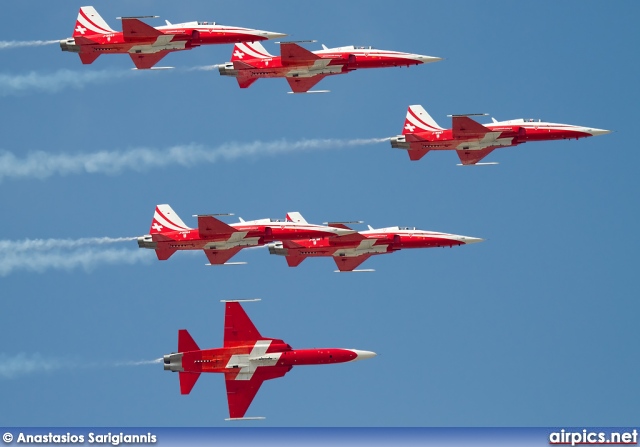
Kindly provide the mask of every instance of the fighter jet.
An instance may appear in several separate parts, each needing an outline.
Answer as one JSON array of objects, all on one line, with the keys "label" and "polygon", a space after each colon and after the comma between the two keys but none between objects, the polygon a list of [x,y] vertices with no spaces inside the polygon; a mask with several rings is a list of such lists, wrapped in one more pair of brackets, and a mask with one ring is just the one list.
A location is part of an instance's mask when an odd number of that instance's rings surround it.
[{"label": "fighter jet", "polygon": [[409,158],[414,161],[421,159],[430,150],[456,150],[462,165],[493,164],[498,163],[478,163],[496,148],[513,146],[530,141],[540,141],[566,139],[576,139],[606,134],[612,131],[602,129],[546,122],[532,119],[519,119],[500,122],[494,119],[492,123],[482,125],[468,117],[486,114],[452,115],[452,129],[445,129],[439,126],[421,105],[411,105],[408,109],[402,134],[391,138],[391,147],[408,150]]},{"label": "fighter jet", "polygon": [[[328,49],[324,44],[322,50],[311,52],[294,42],[280,42],[281,57],[273,56],[258,42],[236,44],[233,51],[231,61],[217,66],[221,75],[236,77],[240,88],[247,88],[259,78],[268,78],[285,77],[294,93],[306,93],[327,76],[348,73],[357,69],[410,66],[440,61],[442,58],[400,52],[374,49],[370,47],[348,46]],[[318,90],[317,92],[326,92],[326,90]]]},{"label": "fighter jet", "polygon": [[[369,226],[369,230],[334,238],[317,238],[301,240],[278,241],[268,244],[270,254],[285,256],[289,267],[296,267],[308,257],[332,257],[336,264],[339,272],[362,271],[374,271],[370,269],[362,270],[354,270],[361,264],[373,255],[392,253],[401,249],[418,248],[450,247],[480,242],[484,239],[472,237],[429,231],[419,230],[414,227],[391,227],[376,229]],[[343,224],[342,228],[350,228]]]},{"label": "fighter jet", "polygon": [[247,315],[238,300],[224,301],[226,308],[224,326],[224,346],[220,348],[201,350],[187,330],[181,329],[178,333],[178,352],[164,356],[164,370],[178,372],[179,376],[181,394],[189,394],[193,388],[201,373],[224,373],[227,393],[230,420],[245,419],[264,419],[243,417],[262,384],[266,380],[282,377],[295,366],[327,364],[348,362],[375,357],[375,352],[352,349],[320,348],[308,349],[293,349],[282,340],[262,336]]},{"label": "fighter jet", "polygon": [[203,250],[212,265],[224,264],[243,248],[263,245],[272,241],[304,238],[325,237],[353,234],[355,230],[310,224],[297,212],[289,212],[285,219],[264,219],[249,221],[241,219],[239,223],[227,224],[211,215],[196,215],[198,222],[198,229],[189,228],[168,204],[156,205],[150,229],[150,234],[137,238],[139,248],[154,249],[159,260],[166,260],[178,250]]},{"label": "fighter jet", "polygon": [[271,39],[286,36],[284,34],[252,29],[220,25],[213,22],[201,22],[197,21],[175,24],[165,21],[167,26],[151,27],[138,19],[145,18],[154,18],[158,16],[122,17],[122,32],[112,30],[92,6],[85,6],[80,8],[72,37],[60,41],[61,50],[78,53],[83,64],[90,64],[102,54],[128,53],[138,69],[150,69],[170,52],[191,49],[202,45],[215,44],[223,44]]}]

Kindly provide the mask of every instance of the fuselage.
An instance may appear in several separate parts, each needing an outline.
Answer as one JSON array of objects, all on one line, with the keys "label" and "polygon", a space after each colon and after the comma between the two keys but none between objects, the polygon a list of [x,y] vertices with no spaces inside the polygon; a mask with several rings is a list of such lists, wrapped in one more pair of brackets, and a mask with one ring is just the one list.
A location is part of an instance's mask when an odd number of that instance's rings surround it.
[{"label": "fuselage", "polygon": [[369,254],[377,254],[388,253],[402,249],[421,248],[450,247],[479,242],[483,239],[466,236],[429,231],[406,227],[389,227],[359,232],[362,237],[358,239],[350,236],[333,238],[317,238],[292,241],[297,247],[288,244],[286,248],[281,244],[270,245],[270,253],[282,255],[315,256],[353,257]]},{"label": "fuselage", "polygon": [[254,344],[249,344],[225,348],[219,348],[170,354],[164,356],[165,370],[199,373],[228,373],[240,375],[236,380],[250,380],[253,373],[258,367],[289,367],[305,365],[313,365],[341,363],[359,360],[375,356],[374,352],[351,349],[331,348],[293,349],[287,344],[279,340],[259,340]]},{"label": "fuselage", "polygon": [[[353,231],[330,227],[305,223],[305,224],[276,219],[262,219],[251,221],[246,221],[228,225],[236,231],[223,232],[203,236],[199,229],[186,228],[174,231],[165,231],[143,236],[137,239],[141,248],[180,250],[195,250],[208,249],[221,250],[236,247],[242,247],[257,246],[278,240],[287,240],[305,238],[319,238],[354,233]],[[156,228],[160,231],[162,226],[157,222],[153,222],[152,229]]]},{"label": "fuselage", "polygon": [[261,54],[257,57],[248,51],[244,52],[238,50],[234,52],[234,60],[239,61],[247,65],[234,64],[233,61],[219,66],[220,74],[230,76],[256,78],[291,77],[308,77],[320,75],[328,75],[344,73],[358,69],[410,66],[439,61],[440,58],[409,53],[376,49],[369,47],[346,46],[337,48],[327,49],[311,52],[319,58],[312,61],[289,62],[284,63],[281,57],[268,54]]},{"label": "fuselage", "polygon": [[284,36],[284,34],[239,27],[220,25],[210,22],[199,22],[195,21],[156,27],[154,28],[163,33],[163,35],[151,38],[145,37],[125,39],[122,32],[110,32],[98,34],[89,34],[86,29],[80,26],[76,28],[76,33],[91,40],[92,44],[85,41],[77,42],[75,38],[71,37],[60,41],[61,50],[81,53],[90,52],[97,52],[101,54],[114,53],[155,53],[161,51],[172,51],[187,50],[203,45],[236,43],[240,42],[265,40]]},{"label": "fuselage", "polygon": [[594,128],[565,124],[545,122],[531,119],[518,119],[481,125],[489,130],[486,134],[463,137],[454,137],[452,129],[446,129],[430,131],[421,131],[396,137],[396,141],[403,140],[413,149],[444,150],[478,150],[490,147],[504,147],[513,146],[527,142],[556,140],[579,139],[609,133],[609,131]]}]

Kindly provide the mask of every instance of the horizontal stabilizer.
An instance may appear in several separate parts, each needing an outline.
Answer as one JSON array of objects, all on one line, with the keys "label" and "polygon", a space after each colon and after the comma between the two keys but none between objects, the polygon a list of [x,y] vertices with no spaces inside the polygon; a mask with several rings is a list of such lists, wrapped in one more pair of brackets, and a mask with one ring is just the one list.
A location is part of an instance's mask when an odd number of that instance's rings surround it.
[{"label": "horizontal stabilizer", "polygon": [[321,59],[320,57],[308,50],[295,43],[283,43],[280,44],[281,50],[281,62],[283,66],[296,65],[313,65],[316,60]]},{"label": "horizontal stabilizer", "polygon": [[185,352],[195,351],[199,351],[200,349],[196,342],[193,339],[187,330],[181,329],[178,334],[178,352],[182,353]]},{"label": "horizontal stabilizer", "polygon": [[182,395],[186,395],[190,393],[198,379],[201,373],[185,372],[179,372],[180,390]]},{"label": "horizontal stabilizer", "polygon": [[169,248],[171,249],[156,249],[156,254],[159,260],[166,260],[170,258],[177,250],[178,249],[173,249]]},{"label": "horizontal stabilizer", "polygon": [[425,156],[429,151],[428,149],[410,149],[407,151],[409,156],[410,160],[415,161],[419,160]]},{"label": "horizontal stabilizer", "polygon": [[292,255],[288,255],[287,257],[286,255],[286,260],[289,267],[296,267],[301,263],[308,257],[306,256]]},{"label": "horizontal stabilizer", "polygon": [[236,78],[240,88],[247,88],[253,84],[258,78],[254,77],[238,77]]},{"label": "horizontal stabilizer", "polygon": [[139,20],[136,18],[126,18],[122,17],[122,30],[124,41],[140,40],[152,38],[156,38],[163,35],[164,33]]},{"label": "horizontal stabilizer", "polygon": [[94,62],[100,55],[101,54],[97,52],[85,53],[80,52],[79,55],[80,59],[83,64],[90,64]]},{"label": "horizontal stabilizer", "polygon": [[235,70],[246,70],[255,68],[254,66],[249,64],[245,62],[239,61],[234,61],[232,62]]}]

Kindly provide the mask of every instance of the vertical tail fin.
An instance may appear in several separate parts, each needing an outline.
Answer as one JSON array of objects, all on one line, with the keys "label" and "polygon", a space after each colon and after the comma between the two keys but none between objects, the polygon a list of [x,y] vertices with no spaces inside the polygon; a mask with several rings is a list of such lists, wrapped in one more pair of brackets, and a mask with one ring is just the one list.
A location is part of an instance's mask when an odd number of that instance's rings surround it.
[{"label": "vertical tail fin", "polygon": [[308,223],[302,216],[299,212],[288,212],[286,217],[287,221],[293,222],[295,223],[306,224]]},{"label": "vertical tail fin", "polygon": [[187,231],[192,229],[188,227],[184,223],[168,204],[163,204],[161,205],[157,205],[155,211],[150,230],[150,235],[169,233],[177,231]]},{"label": "vertical tail fin", "polygon": [[92,6],[85,6],[80,8],[72,37],[100,34],[116,33],[117,32],[110,28],[104,20]]},{"label": "vertical tail fin", "polygon": [[231,60],[232,62],[237,61],[244,61],[254,59],[258,59],[273,58],[274,56],[267,52],[267,50],[258,42],[248,42],[244,43],[236,43],[233,49]]},{"label": "vertical tail fin", "polygon": [[422,132],[427,131],[432,132],[434,131],[445,130],[437,124],[421,105],[412,105],[408,108],[402,134],[411,134],[417,132]]}]

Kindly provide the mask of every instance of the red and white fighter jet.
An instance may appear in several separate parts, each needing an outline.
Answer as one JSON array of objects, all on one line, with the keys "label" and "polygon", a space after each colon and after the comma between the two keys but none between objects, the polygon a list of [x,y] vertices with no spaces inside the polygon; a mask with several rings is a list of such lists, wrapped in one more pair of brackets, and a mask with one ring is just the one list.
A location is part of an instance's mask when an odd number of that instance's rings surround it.
[{"label": "red and white fighter jet", "polygon": [[[496,148],[514,146],[525,142],[567,139],[576,139],[606,134],[612,132],[608,130],[572,125],[545,122],[531,119],[519,119],[500,122],[494,119],[491,124],[481,124],[468,117],[479,114],[465,115],[452,115],[452,129],[445,129],[439,126],[421,105],[413,105],[408,108],[402,134],[391,138],[391,147],[407,150],[411,160],[419,160],[430,150],[456,150],[462,165],[475,165]],[[496,163],[480,163],[484,164],[498,164]]]},{"label": "red and white fighter jet", "polygon": [[354,234],[355,230],[310,224],[297,212],[287,212],[286,220],[266,219],[247,221],[240,219],[239,223],[227,224],[210,215],[197,215],[198,228],[194,229],[187,226],[168,204],[156,205],[156,207],[149,234],[137,238],[139,248],[154,249],[159,260],[166,260],[178,250],[203,250],[212,265],[224,264],[243,248],[260,246],[273,241],[304,238],[327,237]]},{"label": "red and white fighter jet", "polygon": [[122,32],[112,30],[92,6],[85,6],[80,8],[72,37],[60,41],[61,50],[78,53],[83,64],[90,64],[102,54],[124,53],[129,55],[138,69],[150,69],[170,52],[191,49],[202,45],[235,43],[240,42],[266,40],[285,36],[285,34],[238,27],[219,25],[214,22],[200,22],[196,21],[177,24],[172,24],[166,21],[166,26],[152,27],[138,19],[143,18],[152,18],[157,16],[133,17],[122,17]]},{"label": "red and white fighter jet", "polygon": [[[369,230],[334,238],[318,238],[302,240],[279,241],[268,245],[270,254],[285,256],[289,267],[296,267],[308,257],[333,257],[340,272],[354,271],[357,267],[373,255],[392,253],[401,249],[418,248],[450,247],[480,242],[484,239],[472,237],[430,231],[418,230],[414,227],[393,227],[374,229],[369,225]],[[372,271],[371,269],[357,271]]]},{"label": "red and white fighter jet", "polygon": [[400,52],[374,49],[370,47],[362,47],[348,46],[328,49],[324,44],[322,50],[312,52],[293,42],[280,42],[281,57],[270,55],[263,46],[257,42],[236,44],[233,51],[231,61],[217,66],[221,75],[236,77],[240,88],[247,88],[259,78],[273,78],[284,77],[289,83],[293,93],[305,93],[327,76],[348,73],[357,69],[410,66],[439,61],[442,58]]},{"label": "red and white fighter jet", "polygon": [[189,394],[193,388],[201,373],[224,373],[226,386],[230,420],[245,419],[263,419],[243,417],[262,384],[266,380],[282,377],[296,365],[316,365],[348,362],[370,358],[376,356],[374,352],[351,349],[321,348],[311,349],[293,349],[282,340],[262,336],[247,315],[239,301],[226,301],[226,308],[224,326],[224,346],[220,348],[201,350],[186,329],[178,330],[178,352],[164,356],[164,370],[178,372],[179,376],[181,394]]}]

